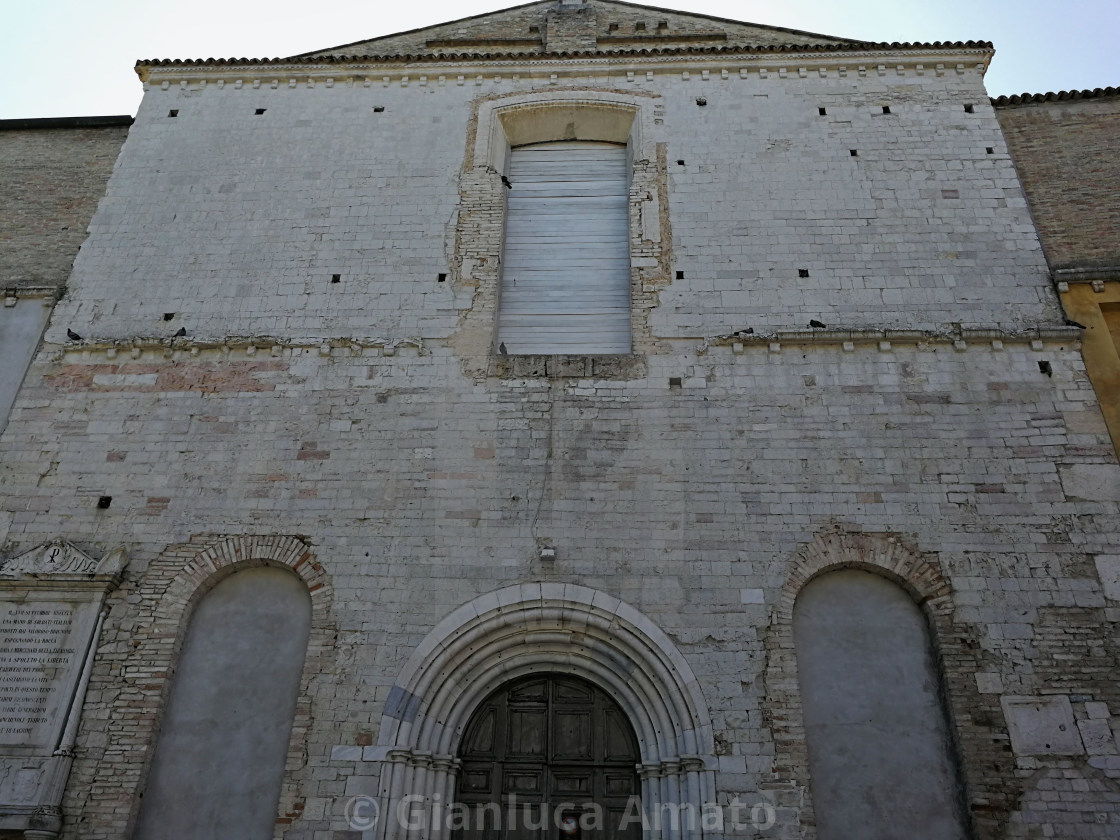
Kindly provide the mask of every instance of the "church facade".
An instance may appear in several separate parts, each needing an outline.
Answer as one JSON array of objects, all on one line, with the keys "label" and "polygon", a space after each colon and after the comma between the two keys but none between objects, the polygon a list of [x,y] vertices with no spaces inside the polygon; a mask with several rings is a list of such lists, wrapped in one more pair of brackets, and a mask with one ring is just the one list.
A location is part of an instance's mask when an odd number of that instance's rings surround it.
[{"label": "church facade", "polygon": [[1082,355],[1083,326],[1065,311],[984,78],[990,43],[876,44],[604,0],[546,0],[487,15],[284,59],[149,60],[136,65],[146,94],[0,439],[2,482],[0,837],[442,839],[502,834],[518,838],[1105,838],[1120,827],[1120,692],[1115,625],[1120,607],[1120,466]]}]

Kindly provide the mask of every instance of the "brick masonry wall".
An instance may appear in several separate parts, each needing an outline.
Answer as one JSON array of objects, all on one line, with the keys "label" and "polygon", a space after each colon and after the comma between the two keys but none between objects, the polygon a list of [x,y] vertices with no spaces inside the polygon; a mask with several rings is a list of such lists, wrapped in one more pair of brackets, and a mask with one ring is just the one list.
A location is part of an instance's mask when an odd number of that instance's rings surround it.
[{"label": "brick masonry wall", "polygon": [[1000,106],[996,112],[1029,200],[1051,269],[1120,267],[1120,183],[1120,95],[1106,97],[1036,102]]},{"label": "brick masonry wall", "polygon": [[[360,758],[377,737],[390,691],[423,637],[459,605],[512,582],[574,582],[627,601],[666,633],[695,673],[712,718],[714,753],[706,757],[719,801],[772,799],[781,807],[771,837],[814,837],[805,766],[787,740],[797,691],[779,626],[812,544],[838,539],[837,562],[874,566],[879,544],[903,545],[921,564],[896,563],[902,584],[937,583],[936,642],[977,837],[1104,837],[1118,826],[1120,691],[1114,678],[1120,591],[1100,578],[1120,524],[1120,472],[1074,339],[1046,333],[1062,323],[1019,185],[977,72],[857,64],[811,69],[707,62],[581,77],[579,88],[642,90],[661,103],[648,122],[657,156],[636,165],[642,180],[665,192],[661,248],[673,275],[647,292],[649,336],[636,363],[613,378],[489,374],[458,337],[478,303],[497,294],[467,281],[462,197],[488,187],[464,162],[480,97],[577,87],[542,65],[530,76],[491,66],[480,84],[458,68],[420,65],[383,82],[334,78],[188,82],[150,89],[62,302],[1,439],[0,539],[8,556],[58,535],[98,552],[123,542],[134,559],[104,628],[65,806],[68,839],[127,836],[181,636],[192,595],[167,595],[213,579],[195,571],[218,535],[298,535],[332,595],[305,678],[276,837],[356,840],[344,817],[347,798],[378,789],[383,764]],[[1069,698],[1071,725],[1088,732],[1080,756],[1014,754],[1001,699],[1054,694]],[[768,332],[805,329],[816,317],[834,332],[794,341]],[[904,337],[848,336],[854,327],[919,331]],[[632,196],[632,223],[654,196]],[[557,548],[554,564],[538,559],[542,544]],[[91,340],[66,342],[68,324]],[[750,327],[753,337],[718,338]]]},{"label": "brick masonry wall", "polygon": [[129,128],[122,126],[93,128],[0,129],[0,216],[4,221],[0,231],[0,289],[27,287],[63,287],[70,273],[73,261],[87,234],[86,228],[102,195]]}]

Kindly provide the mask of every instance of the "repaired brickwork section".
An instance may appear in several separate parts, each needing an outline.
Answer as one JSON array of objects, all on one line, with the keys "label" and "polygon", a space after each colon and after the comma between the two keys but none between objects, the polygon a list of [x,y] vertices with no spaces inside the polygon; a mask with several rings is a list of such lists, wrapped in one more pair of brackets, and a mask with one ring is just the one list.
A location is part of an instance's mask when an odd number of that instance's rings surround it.
[{"label": "repaired brickwork section", "polygon": [[[330,579],[307,544],[295,537],[227,537],[204,534],[185,544],[168,546],[139,579],[132,579],[113,595],[86,699],[104,712],[84,716],[80,738],[84,746],[74,765],[64,805],[65,813],[83,813],[82,838],[127,837],[137,815],[143,783],[152,755],[175,669],[175,662],[194,608],[203,595],[225,577],[249,566],[270,565],[288,568],[306,582],[312,602],[312,622],[287,759],[289,771],[307,766],[314,743],[309,731],[316,725],[316,701],[323,701],[316,677],[331,667],[335,634],[331,618],[333,591]],[[286,774],[278,812],[296,819],[304,809],[305,792],[290,774]]]},{"label": "repaired brickwork section", "polygon": [[116,391],[149,392],[199,391],[206,393],[266,391],[275,389],[275,383],[259,375],[289,370],[288,362],[193,362],[186,362],[172,366],[164,364],[139,362],[133,363],[82,365],[60,365],[46,378],[54,387],[63,391]]}]

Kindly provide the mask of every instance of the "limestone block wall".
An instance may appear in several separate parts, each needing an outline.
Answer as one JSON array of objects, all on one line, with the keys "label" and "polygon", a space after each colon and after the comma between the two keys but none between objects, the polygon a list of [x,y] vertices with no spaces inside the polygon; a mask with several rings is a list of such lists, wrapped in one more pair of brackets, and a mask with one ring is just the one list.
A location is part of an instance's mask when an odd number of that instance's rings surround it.
[{"label": "limestone block wall", "polygon": [[[104,626],[65,806],[66,838],[120,838],[134,823],[186,621],[202,592],[245,563],[287,564],[309,584],[315,612],[275,830],[277,838],[354,838],[354,797],[383,797],[386,779],[449,772],[450,755],[390,755],[383,735],[409,712],[401,676],[433,632],[458,609],[518,584],[567,585],[620,601],[688,666],[703,739],[663,773],[697,774],[696,792],[774,808],[773,837],[816,836],[788,615],[800,586],[817,571],[854,564],[890,576],[921,602],[929,623],[976,837],[1103,837],[1116,828],[1120,714],[1116,638],[1120,470],[1080,357],[1076,331],[1063,325],[1021,191],[975,66],[934,54],[927,62],[858,55],[807,66],[703,58],[680,64],[434,66],[284,73],[270,66],[154,73],[128,144],[1,440],[0,542],[6,555],[60,535],[84,547],[126,543],[133,561]],[[638,353],[625,359],[492,359],[487,343],[462,338],[497,297],[499,246],[501,180],[473,155],[493,102],[529,95],[641,102],[632,200],[633,300],[647,310]],[[1062,731],[1064,754],[1038,746]]]},{"label": "limestone block wall", "polygon": [[[1076,350],[1054,342],[1031,348],[976,342],[960,350],[947,343],[842,348],[807,345],[720,347],[699,355],[692,346],[652,360],[648,377],[626,382],[526,379],[474,384],[447,352],[284,351],[262,362],[219,350],[109,361],[76,353],[38,365],[2,441],[2,456],[15,465],[6,487],[7,544],[31,544],[53,533],[129,542],[135,569],[114,603],[93,681],[67,813],[85,838],[119,836],[128,824],[158,721],[168,671],[147,657],[168,574],[214,542],[205,533],[303,534],[336,593],[326,654],[307,676],[305,759],[289,768],[284,837],[347,829],[343,808],[351,796],[375,791],[382,765],[355,748],[374,743],[397,674],[425,634],[457,605],[507,584],[531,580],[578,583],[623,599],[667,632],[695,671],[713,718],[715,788],[726,797],[779,797],[787,837],[812,820],[803,802],[807,771],[783,738],[779,675],[765,675],[776,610],[795,581],[795,558],[818,535],[888,534],[929,558],[951,586],[947,619],[936,633],[978,837],[1003,837],[1022,820],[1055,824],[1085,809],[1104,809],[1109,797],[1078,793],[1026,807],[1040,772],[1089,779],[1111,791],[1120,761],[1113,739],[1093,741],[1092,758],[1013,756],[1000,696],[1065,695],[1078,721],[1116,721],[1115,639],[1100,630],[1117,617],[1115,591],[1106,596],[1091,557],[1113,553],[1118,498],[1087,500],[1093,481],[1115,483],[1117,467]],[[873,564],[875,550],[837,551],[830,562]],[[544,543],[558,551],[552,565],[537,559]]]},{"label": "limestone block wall", "polygon": [[672,242],[671,276],[650,316],[655,335],[704,337],[742,330],[806,329],[812,319],[836,328],[954,329],[953,324],[1022,330],[1054,319],[1057,308],[1022,193],[976,70],[898,69],[852,61],[850,67],[748,69],[715,63],[676,72],[617,71],[561,86],[546,69],[533,74],[410,70],[379,78],[295,78],[261,67],[241,83],[200,79],[150,91],[72,278],[74,292],[58,311],[48,338],[62,343],[67,325],[89,338],[172,335],[183,326],[191,337],[266,336],[448,339],[471,308],[475,289],[461,283],[457,217],[469,203],[464,166],[478,98],[536,91],[543,98],[573,90],[656,95],[648,145],[663,151]]}]

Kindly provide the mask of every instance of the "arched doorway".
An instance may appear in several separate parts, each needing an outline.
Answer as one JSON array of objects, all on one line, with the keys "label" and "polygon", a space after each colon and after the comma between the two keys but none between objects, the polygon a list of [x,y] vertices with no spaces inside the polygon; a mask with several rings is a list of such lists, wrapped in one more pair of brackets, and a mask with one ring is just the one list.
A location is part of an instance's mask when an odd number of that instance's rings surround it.
[{"label": "arched doorway", "polygon": [[605,692],[587,681],[567,676],[549,675],[523,678],[502,686],[478,706],[467,725],[459,753],[461,763],[456,802],[465,807],[457,835],[464,840],[482,839],[500,828],[503,837],[521,840],[637,840],[641,835],[638,777],[636,767],[640,759],[635,732],[616,702]]},{"label": "arched doorway", "polygon": [[[376,750],[383,755],[377,804],[382,815],[408,815],[418,802],[446,808],[460,788],[461,754],[469,722],[487,699],[518,679],[542,678],[549,673],[588,681],[611,697],[633,729],[640,763],[640,803],[645,813],[670,813],[669,819],[651,820],[642,835],[648,840],[699,840],[705,833],[700,819],[704,804],[716,801],[713,727],[700,685],[687,660],[654,621],[612,595],[577,585],[545,582],[517,584],[479,596],[457,608],[427,634],[404,665],[386,703]],[[398,818],[379,820],[374,840],[407,840],[411,829]],[[425,840],[450,840],[456,828],[445,819],[432,820]],[[697,816],[673,821],[672,812]]]}]

